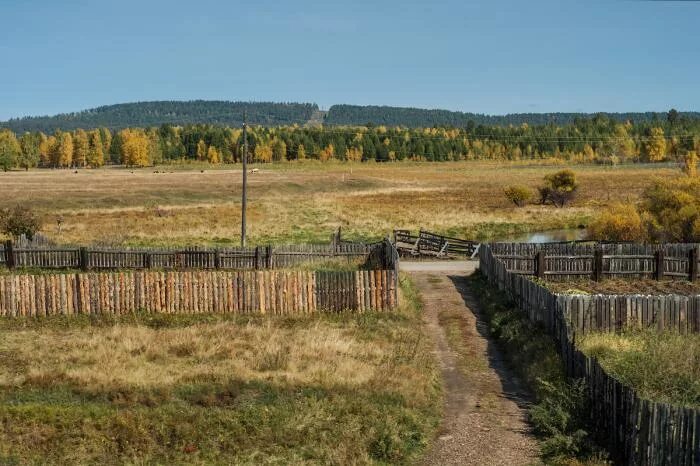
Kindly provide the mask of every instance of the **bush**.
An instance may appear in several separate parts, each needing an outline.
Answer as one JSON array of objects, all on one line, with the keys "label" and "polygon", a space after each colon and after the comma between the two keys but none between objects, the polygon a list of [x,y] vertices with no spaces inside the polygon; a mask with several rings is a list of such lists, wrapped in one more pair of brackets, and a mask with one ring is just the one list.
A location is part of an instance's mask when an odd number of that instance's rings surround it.
[{"label": "bush", "polygon": [[643,192],[641,210],[648,216],[647,223],[651,239],[661,242],[695,242],[700,240],[700,180],[693,177],[682,177],[668,181],[658,181]]},{"label": "bush", "polygon": [[30,241],[42,225],[39,218],[29,207],[18,205],[13,208],[7,208],[0,210],[0,231],[5,234],[17,238],[24,234]]},{"label": "bush", "polygon": [[644,221],[642,217],[634,206],[630,205],[618,205],[612,207],[605,211],[589,225],[589,231],[592,239],[611,241],[635,241],[640,242],[646,240],[647,235]]},{"label": "bush", "polygon": [[512,202],[518,207],[523,207],[531,199],[532,195],[531,191],[527,188],[523,186],[510,186],[504,189],[504,193],[507,199]]},{"label": "bush", "polygon": [[578,187],[574,171],[567,169],[551,174],[544,176],[545,185],[539,189],[542,203],[550,202],[557,207],[562,207],[573,199]]}]

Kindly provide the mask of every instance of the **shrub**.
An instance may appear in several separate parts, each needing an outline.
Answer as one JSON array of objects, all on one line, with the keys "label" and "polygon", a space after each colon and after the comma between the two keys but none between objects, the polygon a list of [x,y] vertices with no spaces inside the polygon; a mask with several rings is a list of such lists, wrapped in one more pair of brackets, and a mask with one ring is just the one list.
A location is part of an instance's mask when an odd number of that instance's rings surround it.
[{"label": "shrub", "polygon": [[631,205],[618,205],[612,207],[605,211],[589,225],[589,231],[592,238],[597,240],[618,241],[644,241],[646,238],[646,228],[642,217],[635,207]]},{"label": "shrub", "polygon": [[18,205],[13,208],[7,208],[0,210],[0,231],[5,234],[17,238],[24,234],[30,241],[41,226],[41,222],[39,218],[29,207]]},{"label": "shrub", "polygon": [[550,202],[557,207],[562,207],[574,198],[578,186],[573,170],[566,169],[555,173],[544,176],[545,185],[539,189],[542,203]]},{"label": "shrub", "polygon": [[510,186],[504,189],[504,193],[507,199],[512,202],[518,207],[523,207],[531,199],[532,195],[531,191],[527,187],[521,186]]},{"label": "shrub", "polygon": [[694,151],[688,151],[685,156],[683,166],[683,171],[690,177],[695,177],[697,174],[698,154]]},{"label": "shrub", "polygon": [[647,223],[651,239],[662,242],[695,242],[700,240],[700,180],[692,177],[682,177],[668,181],[659,180],[643,192],[641,210],[648,216]]}]

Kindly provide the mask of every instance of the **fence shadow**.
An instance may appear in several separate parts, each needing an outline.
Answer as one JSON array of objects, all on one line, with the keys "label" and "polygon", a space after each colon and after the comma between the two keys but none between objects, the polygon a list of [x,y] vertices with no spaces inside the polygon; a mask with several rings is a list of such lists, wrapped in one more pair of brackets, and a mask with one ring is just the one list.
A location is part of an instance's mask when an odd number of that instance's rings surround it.
[{"label": "fence shadow", "polygon": [[490,334],[488,321],[482,312],[478,302],[471,292],[469,285],[469,280],[467,277],[458,275],[448,275],[449,279],[459,293],[465,305],[473,314],[476,320],[476,328],[478,332],[487,342],[487,349],[486,349],[489,366],[498,376],[502,391],[506,398],[513,401],[519,408],[525,410],[530,408],[534,399],[531,393],[525,388],[517,375],[515,375],[504,358],[501,350],[495,342]]}]

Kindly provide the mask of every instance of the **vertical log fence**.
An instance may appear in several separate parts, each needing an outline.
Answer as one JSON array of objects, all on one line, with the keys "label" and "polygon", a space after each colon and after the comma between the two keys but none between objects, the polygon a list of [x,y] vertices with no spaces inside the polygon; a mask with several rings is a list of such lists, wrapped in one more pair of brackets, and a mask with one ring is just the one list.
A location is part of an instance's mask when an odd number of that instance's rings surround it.
[{"label": "vertical log fence", "polygon": [[[543,275],[536,264],[542,264],[544,255],[553,252],[547,246],[537,249],[531,245],[512,245],[483,246],[480,252],[480,269],[490,282],[509,295],[530,320],[541,323],[554,338],[569,377],[585,380],[588,399],[590,403],[590,420],[600,441],[605,443],[616,461],[627,464],[688,466],[700,464],[700,410],[651,401],[639,397],[635,391],[607,373],[595,358],[588,357],[576,348],[576,335],[593,331],[617,331],[627,326],[644,327],[652,326],[661,330],[671,328],[684,332],[700,333],[700,296],[579,296],[557,295],[529,279],[526,275]],[[687,252],[691,264],[696,245],[676,247],[674,253]],[[653,258],[657,264],[664,264],[670,248],[665,248]],[[639,263],[634,263],[628,271],[632,274],[640,273]],[[659,267],[649,272],[659,275],[659,269],[668,274],[668,267]],[[576,252],[580,255],[582,251],[565,251],[557,250],[557,254]],[[596,256],[593,250],[583,250],[586,255]],[[523,259],[525,250],[533,257]],[[647,250],[641,260],[648,260]],[[595,261],[600,262],[600,253]]]}]

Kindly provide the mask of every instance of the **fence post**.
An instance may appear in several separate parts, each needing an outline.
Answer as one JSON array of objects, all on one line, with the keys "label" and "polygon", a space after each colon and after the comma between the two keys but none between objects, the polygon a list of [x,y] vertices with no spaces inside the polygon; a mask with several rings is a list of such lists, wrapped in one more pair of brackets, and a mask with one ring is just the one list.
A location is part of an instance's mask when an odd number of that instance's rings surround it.
[{"label": "fence post", "polygon": [[219,248],[216,248],[214,252],[214,265],[215,269],[220,269],[221,267],[221,253]]},{"label": "fence post", "polygon": [[688,253],[689,267],[689,281],[693,281],[697,280],[698,276],[698,247],[693,247],[695,248],[690,249]]},{"label": "fence post", "polygon": [[655,253],[655,267],[656,265],[655,276],[656,280],[662,280],[664,275],[664,252],[662,248]]},{"label": "fence post", "polygon": [[4,245],[5,259],[6,266],[11,269],[15,267],[15,260],[14,255],[13,244],[12,240],[7,240]]},{"label": "fence post", "polygon": [[272,246],[267,244],[266,249],[266,269],[272,269]]},{"label": "fence post", "polygon": [[88,257],[88,251],[86,247],[80,247],[79,252],[79,268],[83,271],[87,271],[88,269],[89,264]]},{"label": "fence post", "polygon": [[535,273],[536,277],[542,279],[545,277],[546,265],[544,251],[539,250],[536,254],[535,259]]},{"label": "fence post", "polygon": [[603,250],[597,245],[594,251],[593,268],[593,277],[594,281],[600,281],[603,275]]},{"label": "fence post", "polygon": [[256,246],[255,249],[255,268],[256,270],[260,269],[260,253],[259,246]]},{"label": "fence post", "polygon": [[145,268],[150,269],[152,266],[152,256],[149,252],[145,252],[147,253],[144,253],[144,264]]}]

